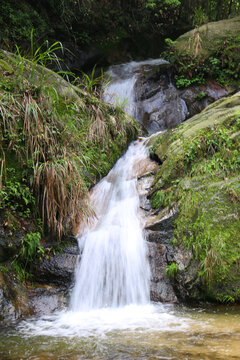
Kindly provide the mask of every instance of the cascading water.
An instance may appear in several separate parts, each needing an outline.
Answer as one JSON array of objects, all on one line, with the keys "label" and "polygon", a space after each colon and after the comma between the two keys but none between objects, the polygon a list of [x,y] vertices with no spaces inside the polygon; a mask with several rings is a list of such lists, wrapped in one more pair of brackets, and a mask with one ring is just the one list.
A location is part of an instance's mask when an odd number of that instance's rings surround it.
[{"label": "cascading water", "polygon": [[156,65],[168,64],[168,62],[161,58],[159,59],[150,59],[145,61],[137,62],[133,61],[125,64],[111,66],[106,73],[110,78],[111,82],[106,88],[104,92],[103,99],[108,102],[114,105],[121,105],[126,112],[133,117],[137,119],[138,117],[138,110],[136,100],[136,96],[134,87],[137,80],[137,75],[145,65],[158,66]]},{"label": "cascading water", "polygon": [[90,204],[96,215],[95,219],[90,227],[85,227],[85,233],[78,238],[79,246],[82,250],[81,261],[76,270],[76,283],[72,294],[70,307],[72,311],[109,307],[115,307],[133,304],[145,304],[149,302],[149,268],[146,256],[146,250],[139,215],[139,199],[136,187],[137,183],[138,165],[148,157],[148,151],[140,141],[132,143],[124,156],[120,158],[108,175],[93,189],[90,198]]},{"label": "cascading water", "polygon": [[110,85],[105,88],[103,95],[103,99],[107,102],[113,105],[120,105],[125,111],[139,122],[147,133],[151,134],[171,128],[184,121],[187,117],[189,113],[186,103],[179,90],[174,85],[171,80],[171,76],[170,63],[163,59],[151,59],[144,61],[137,62],[133,61],[125,64],[111,66],[106,73],[109,77],[111,81]]}]

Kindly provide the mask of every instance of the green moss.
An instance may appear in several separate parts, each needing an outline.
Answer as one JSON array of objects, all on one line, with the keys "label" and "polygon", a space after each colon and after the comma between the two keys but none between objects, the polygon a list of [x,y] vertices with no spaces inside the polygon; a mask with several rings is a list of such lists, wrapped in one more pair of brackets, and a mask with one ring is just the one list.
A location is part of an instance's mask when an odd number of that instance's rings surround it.
[{"label": "green moss", "polygon": [[[199,262],[198,276],[202,283],[202,297],[221,302],[240,301],[240,275],[239,271],[240,259],[240,180],[239,176],[240,170],[239,121],[239,112],[238,108],[240,103],[239,94],[211,106],[206,112],[213,114],[215,110],[228,108],[231,114],[220,115],[218,122],[215,116],[205,122],[205,127],[200,122],[200,127],[196,126],[202,117],[204,122],[204,112],[185,123],[179,128],[167,134],[168,149],[164,150],[165,161],[156,175],[154,187],[155,192],[151,200],[153,207],[172,206],[177,203],[179,211],[174,227],[174,243],[185,247],[191,250],[193,255]],[[163,136],[154,151],[159,154],[163,153],[161,147],[164,142]]]}]

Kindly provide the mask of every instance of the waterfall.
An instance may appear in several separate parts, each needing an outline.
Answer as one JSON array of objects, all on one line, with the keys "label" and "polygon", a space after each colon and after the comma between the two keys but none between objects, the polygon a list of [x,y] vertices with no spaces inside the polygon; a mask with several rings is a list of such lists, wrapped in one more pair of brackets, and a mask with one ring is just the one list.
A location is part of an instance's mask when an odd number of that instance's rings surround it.
[{"label": "waterfall", "polygon": [[109,76],[111,81],[109,85],[105,90],[103,96],[103,100],[110,103],[114,105],[120,105],[128,114],[137,119],[138,117],[138,106],[136,100],[135,88],[135,84],[137,80],[137,76],[139,72],[144,71],[144,67],[148,65],[155,66],[164,64],[168,64],[168,62],[161,58],[159,59],[151,59],[144,61],[137,62],[133,61],[128,63],[118,65],[114,65],[110,67],[106,73],[107,76]]},{"label": "waterfall", "polygon": [[140,140],[131,144],[124,156],[120,158],[106,177],[95,186],[90,195],[90,204],[96,216],[91,223],[85,227],[82,235],[78,237],[79,247],[82,251],[81,260],[76,268],[75,283],[71,298],[70,307],[71,311],[78,311],[108,307],[119,307],[132,304],[147,304],[149,300],[149,267],[146,255],[146,250],[139,213],[139,199],[137,191],[137,177],[141,171],[141,165],[148,157],[148,151]]}]

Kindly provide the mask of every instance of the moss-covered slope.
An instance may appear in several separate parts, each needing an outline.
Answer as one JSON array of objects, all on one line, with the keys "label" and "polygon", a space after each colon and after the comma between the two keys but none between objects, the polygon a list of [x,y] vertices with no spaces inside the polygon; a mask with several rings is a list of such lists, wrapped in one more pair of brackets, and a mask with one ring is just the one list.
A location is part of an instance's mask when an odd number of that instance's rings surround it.
[{"label": "moss-covered slope", "polygon": [[230,19],[213,22],[208,23],[184,34],[175,41],[167,40],[169,48],[165,55],[173,64],[177,87],[187,87],[192,84],[201,84],[205,83],[207,79],[213,79],[223,86],[232,85],[239,88],[240,64],[240,52],[239,54],[240,38],[239,34],[240,28],[240,17],[236,17]]},{"label": "moss-covered slope", "polygon": [[[216,52],[216,49],[220,49],[224,44],[224,42],[230,39],[238,39],[239,42],[240,22],[240,16],[232,18],[215,22],[210,22],[186,33],[180,36],[175,43],[176,49],[179,53],[189,52],[193,57],[196,53],[198,49],[197,53],[201,53],[208,57],[212,55]],[[227,46],[227,44],[224,45]]]},{"label": "moss-covered slope", "polygon": [[175,129],[156,136],[152,141],[152,152],[159,157],[163,163],[156,175],[151,202],[153,207],[157,209],[178,206],[178,216],[174,223],[174,235],[172,242],[176,248],[184,248],[192,253],[192,261],[190,266],[180,269],[175,278],[175,285],[177,290],[189,284],[180,282],[188,281],[186,272],[195,273],[194,281],[197,287],[188,296],[188,300],[210,299],[214,301],[227,302],[240,301],[240,161],[240,92],[233,96],[219,101],[208,107],[200,114],[195,116]]}]

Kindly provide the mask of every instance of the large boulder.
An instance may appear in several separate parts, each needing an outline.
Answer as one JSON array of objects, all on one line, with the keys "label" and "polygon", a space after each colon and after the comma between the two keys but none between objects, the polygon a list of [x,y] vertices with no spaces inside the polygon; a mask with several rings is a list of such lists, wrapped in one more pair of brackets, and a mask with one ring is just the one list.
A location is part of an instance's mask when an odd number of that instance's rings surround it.
[{"label": "large boulder", "polygon": [[170,64],[164,63],[158,66],[152,65],[142,65],[136,76],[137,79],[134,86],[135,96],[136,117],[146,131],[150,134],[159,131],[173,128],[187,119],[199,113],[205,108],[217,100],[226,96],[233,91],[232,87],[225,88],[212,80],[200,85],[192,85],[185,89],[177,89],[172,78],[172,70]]},{"label": "large boulder", "polygon": [[208,23],[196,29],[190,31],[180,36],[176,41],[174,46],[178,53],[182,53],[186,52],[193,56],[197,55],[196,54],[196,47],[197,49],[197,54],[201,54],[208,57],[215,53],[218,48],[222,47],[225,40],[239,38],[240,26],[240,16],[234,18],[213,22]]},{"label": "large boulder", "polygon": [[188,112],[185,101],[181,98],[179,92],[171,82],[171,72],[168,64],[157,68],[149,66],[144,68],[144,71],[139,72],[135,87],[137,110],[137,117],[144,127],[150,134],[158,131],[175,127],[178,124],[182,122],[187,118]]}]

